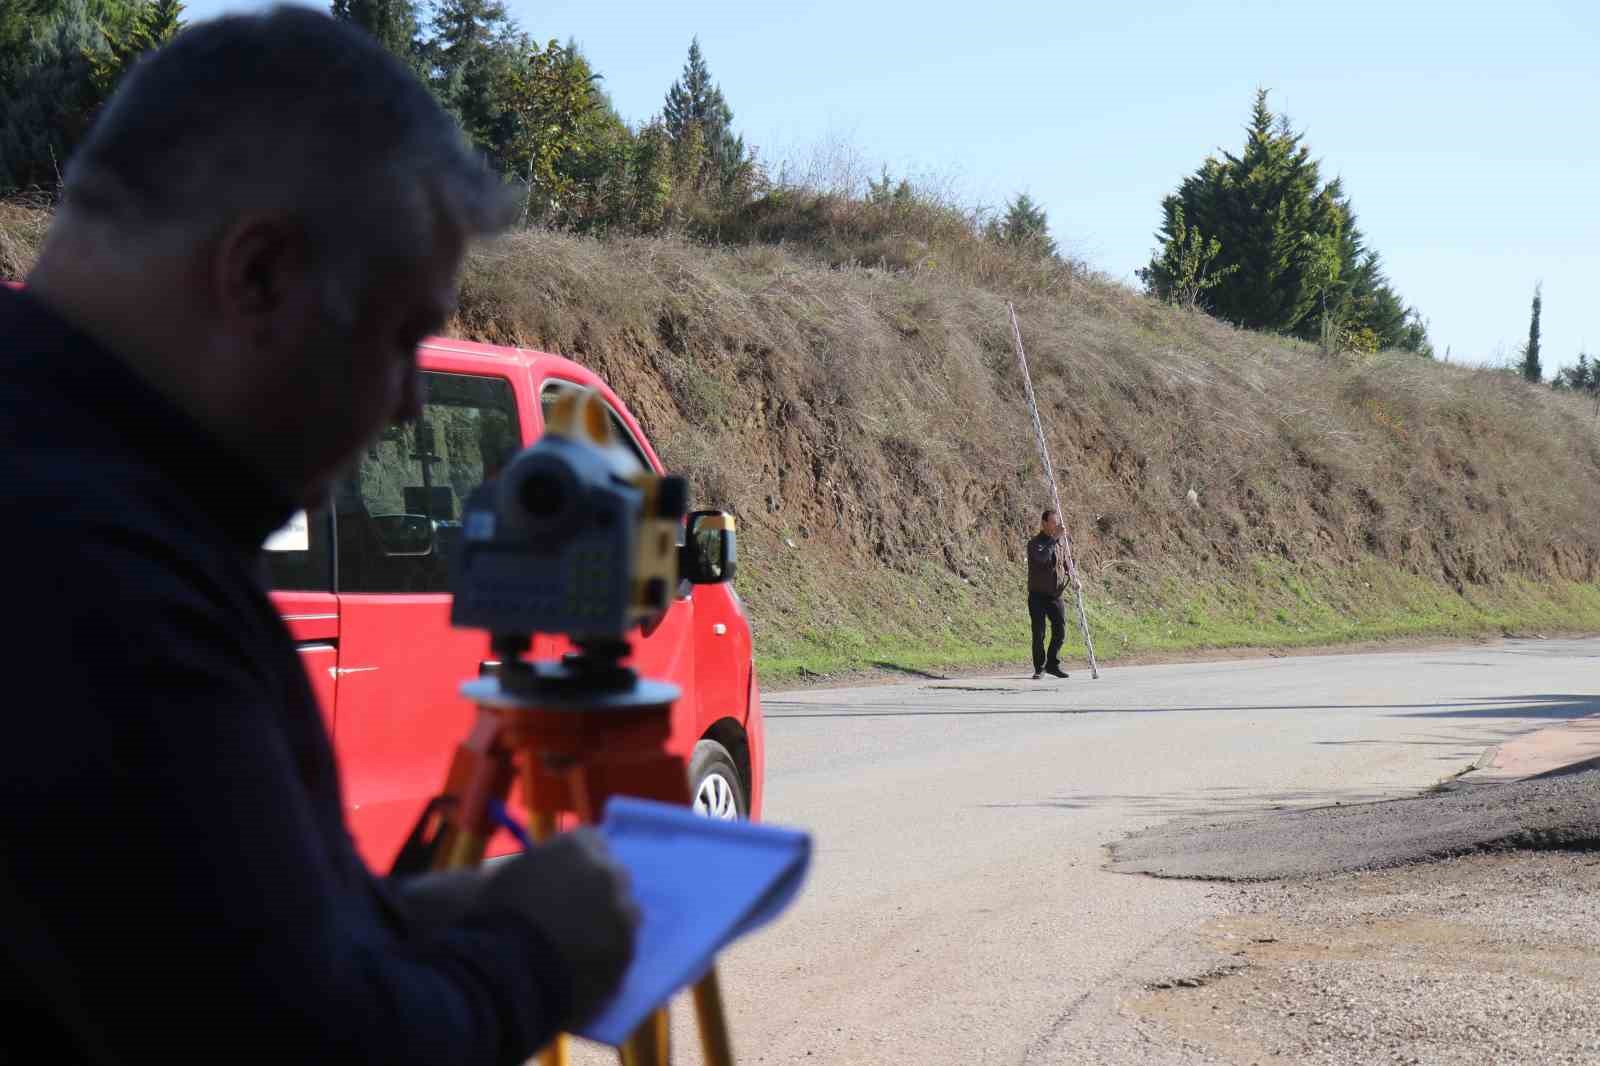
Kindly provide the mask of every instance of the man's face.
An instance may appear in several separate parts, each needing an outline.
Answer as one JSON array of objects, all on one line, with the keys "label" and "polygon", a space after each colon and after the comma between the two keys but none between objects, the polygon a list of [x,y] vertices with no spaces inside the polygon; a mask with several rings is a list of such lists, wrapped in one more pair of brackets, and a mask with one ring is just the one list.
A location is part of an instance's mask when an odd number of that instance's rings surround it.
[{"label": "man's face", "polygon": [[1061,527],[1058,517],[1053,514],[1043,520],[1042,526],[1042,530],[1047,536],[1054,537],[1059,536]]},{"label": "man's face", "polygon": [[433,248],[408,261],[392,263],[375,276],[351,308],[353,319],[330,314],[327,286],[321,277],[308,276],[284,313],[285,325],[271,351],[259,352],[263,402],[272,397],[264,439],[279,451],[272,464],[307,506],[320,501],[362,448],[391,423],[417,417],[421,400],[415,353],[420,340],[439,329],[454,307],[457,272],[465,245],[460,236],[444,235]]}]

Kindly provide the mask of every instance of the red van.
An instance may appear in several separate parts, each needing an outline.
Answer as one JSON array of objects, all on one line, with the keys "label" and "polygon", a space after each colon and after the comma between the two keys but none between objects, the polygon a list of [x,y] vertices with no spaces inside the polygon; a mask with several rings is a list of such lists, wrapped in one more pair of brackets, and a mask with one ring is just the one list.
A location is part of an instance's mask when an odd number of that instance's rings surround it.
[{"label": "red van", "polygon": [[[433,338],[418,350],[425,395],[422,418],[391,429],[365,451],[326,512],[299,516],[264,546],[274,598],[297,644],[321,703],[340,762],[349,824],[363,857],[375,869],[385,871],[429,798],[439,792],[456,745],[466,736],[474,710],[457,692],[489,656],[487,635],[449,626],[448,549],[466,496],[515,453],[541,436],[545,409],[563,391],[590,390],[606,401],[618,435],[645,466],[660,472],[662,465],[627,408],[598,377],[576,363],[548,354]],[[715,818],[755,817],[760,813],[764,762],[763,726],[748,623],[732,586],[682,584],[667,616],[644,637],[636,633],[633,664],[643,675],[671,682],[683,691],[673,713],[671,747],[689,760],[695,808]],[[567,649],[557,637],[535,640],[534,657],[557,658]],[[417,539],[418,515],[430,520],[437,537]],[[504,832],[491,853],[503,853],[515,846]]]}]

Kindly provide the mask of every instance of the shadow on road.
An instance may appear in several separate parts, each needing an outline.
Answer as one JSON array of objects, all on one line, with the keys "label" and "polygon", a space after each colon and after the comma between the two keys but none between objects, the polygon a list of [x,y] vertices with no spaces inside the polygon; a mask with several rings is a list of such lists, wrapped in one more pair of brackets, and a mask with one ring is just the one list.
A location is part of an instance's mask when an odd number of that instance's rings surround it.
[{"label": "shadow on road", "polygon": [[874,661],[871,665],[877,669],[892,673],[896,673],[921,679],[943,681],[952,680],[947,676],[922,670],[887,661]]},{"label": "shadow on road", "polygon": [[1600,694],[1538,694],[1525,696],[1476,700],[1450,704],[1428,711],[1395,716],[1417,718],[1499,718],[1503,717],[1567,719],[1600,713]]},{"label": "shadow on road", "polygon": [[[763,702],[768,718],[905,717],[1016,715],[1124,714],[1268,711],[1366,710],[1402,712],[1391,717],[1492,719],[1497,718],[1528,718],[1565,719],[1600,713],[1600,695],[1570,694],[1543,694],[1526,696],[1415,703],[1227,705],[1155,707],[1075,706],[1041,706],[1021,703],[1003,704],[934,704],[920,708],[889,708],[872,704],[816,703],[799,700],[774,699]],[[983,689],[998,694],[1035,695],[1031,690]]]},{"label": "shadow on road", "polygon": [[1064,795],[1036,801],[979,804],[983,809],[1049,809],[1073,811],[1121,807],[1153,816],[1215,817],[1256,814],[1293,809],[1308,809],[1380,802],[1411,794],[1408,790],[1340,789],[1294,790],[1266,792],[1238,787],[1234,788],[1214,788],[1185,792],[1158,794],[1098,794]]}]

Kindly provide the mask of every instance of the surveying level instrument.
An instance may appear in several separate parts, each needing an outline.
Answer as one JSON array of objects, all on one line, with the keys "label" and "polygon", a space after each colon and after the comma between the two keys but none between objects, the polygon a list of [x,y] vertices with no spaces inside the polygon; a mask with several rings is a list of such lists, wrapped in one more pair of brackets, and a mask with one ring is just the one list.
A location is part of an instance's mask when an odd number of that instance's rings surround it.
[{"label": "surveying level instrument", "polygon": [[[686,760],[668,750],[675,686],[640,677],[624,664],[633,627],[658,620],[670,607],[681,580],[711,585],[732,580],[736,566],[735,520],[721,511],[690,514],[684,545],[677,544],[689,496],[684,479],[653,475],[615,438],[604,403],[590,391],[563,395],[546,415],[546,435],[467,499],[459,555],[454,559],[452,624],[489,631],[494,662],[461,690],[477,707],[475,723],[455,754],[442,794],[431,803],[396,863],[396,869],[453,869],[481,863],[514,783],[519,782],[535,840],[556,834],[563,815],[595,825],[611,795],[627,795],[688,806],[691,801]],[[706,1063],[732,1066],[733,1057],[715,969],[694,985],[693,996]],[[670,1055],[668,1014],[661,1007],[618,1049],[622,1066],[668,1066]],[[567,635],[576,649],[558,663],[528,660],[535,633]],[[544,1066],[566,1066],[567,1039],[561,1035],[539,1055]]]}]

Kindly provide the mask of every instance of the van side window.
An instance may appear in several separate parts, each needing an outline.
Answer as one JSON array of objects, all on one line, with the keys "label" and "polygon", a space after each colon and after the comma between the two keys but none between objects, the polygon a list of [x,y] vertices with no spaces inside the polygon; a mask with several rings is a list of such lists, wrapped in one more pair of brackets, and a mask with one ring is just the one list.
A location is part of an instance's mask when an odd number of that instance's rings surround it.
[{"label": "van side window", "polygon": [[[616,410],[608,402],[606,405],[612,429],[615,435],[636,458],[645,470],[653,470],[652,465]],[[540,395],[542,414],[547,424],[550,411],[557,399],[566,394],[588,391],[584,387],[558,379],[548,379],[543,384]]]},{"label": "van side window", "polygon": [[520,446],[521,440],[513,390],[506,379],[431,372],[422,373],[424,402],[421,417],[414,422],[390,427],[361,457],[357,470],[341,484],[335,498],[338,547],[338,587],[341,592],[448,592],[451,558],[461,536],[461,513],[466,497],[487,479],[495,477]]},{"label": "van side window", "polygon": [[292,517],[288,523],[269,537],[263,547],[265,566],[270,589],[286,591],[332,592],[333,588],[332,546],[332,517],[326,509],[309,514],[301,512]]}]

